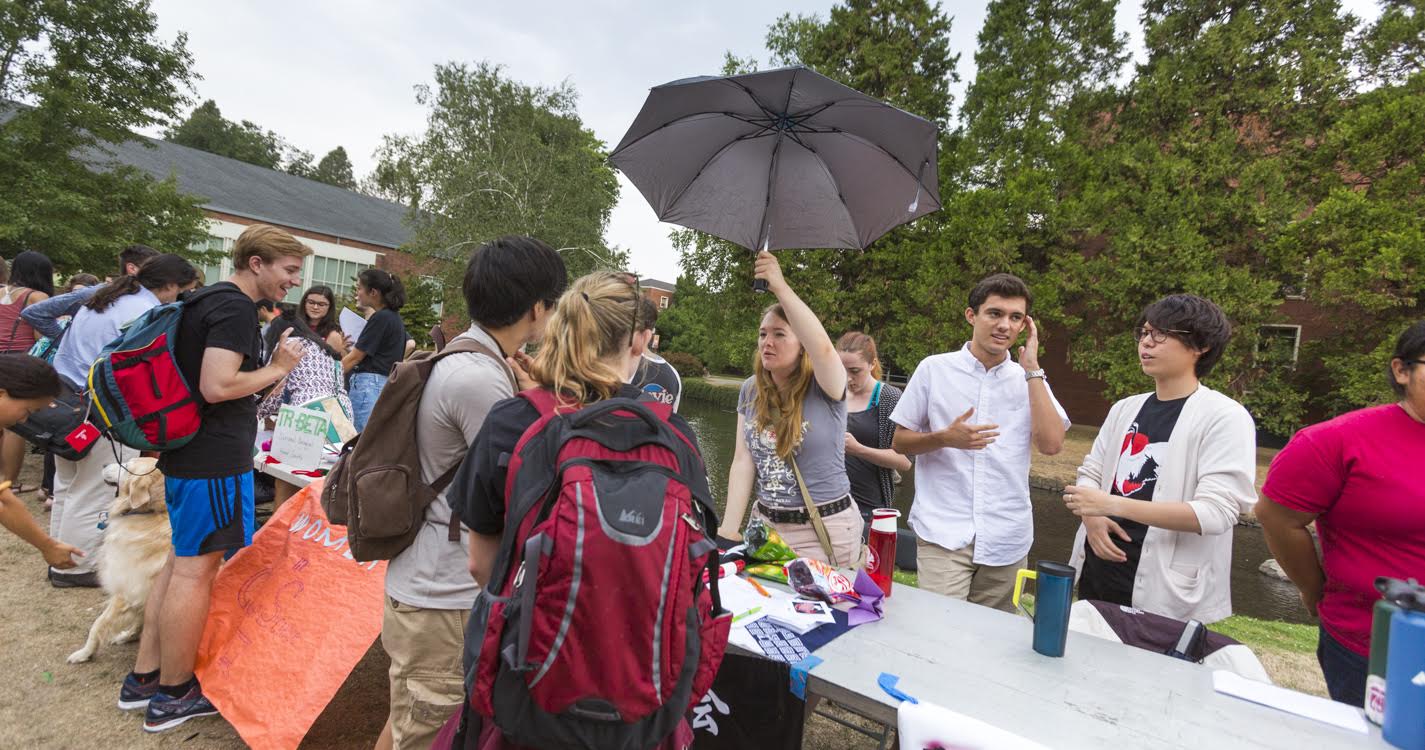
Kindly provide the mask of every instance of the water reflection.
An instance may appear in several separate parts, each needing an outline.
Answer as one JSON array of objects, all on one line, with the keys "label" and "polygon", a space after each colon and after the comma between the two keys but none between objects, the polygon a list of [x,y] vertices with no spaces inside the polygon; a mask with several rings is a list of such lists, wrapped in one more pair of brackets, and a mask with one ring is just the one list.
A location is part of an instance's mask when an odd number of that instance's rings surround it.
[{"label": "water reflection", "polygon": [[[1258,567],[1270,554],[1259,529],[1237,526],[1234,531],[1232,580],[1234,612],[1259,618],[1311,623],[1293,585],[1260,574]],[[735,413],[693,399],[684,399],[679,411],[696,429],[707,467],[710,484],[720,512],[725,501],[727,474],[735,444]],[[1039,560],[1068,561],[1077,525],[1076,519],[1064,509],[1060,495],[1035,489],[1031,494],[1034,507],[1035,541],[1030,553],[1031,564]],[[914,492],[912,473],[908,473],[896,490],[895,506],[902,510],[902,524],[908,515]]]}]

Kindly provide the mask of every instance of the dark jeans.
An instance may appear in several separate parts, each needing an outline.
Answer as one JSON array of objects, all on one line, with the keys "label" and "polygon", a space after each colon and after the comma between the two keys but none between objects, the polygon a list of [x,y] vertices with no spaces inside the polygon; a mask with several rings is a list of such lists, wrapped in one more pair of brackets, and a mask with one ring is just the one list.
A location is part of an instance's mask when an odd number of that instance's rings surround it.
[{"label": "dark jeans", "polygon": [[1364,706],[1365,686],[1368,669],[1368,658],[1351,650],[1332,637],[1325,629],[1321,627],[1317,653],[1318,660],[1323,672],[1330,697],[1335,701],[1358,707]]}]

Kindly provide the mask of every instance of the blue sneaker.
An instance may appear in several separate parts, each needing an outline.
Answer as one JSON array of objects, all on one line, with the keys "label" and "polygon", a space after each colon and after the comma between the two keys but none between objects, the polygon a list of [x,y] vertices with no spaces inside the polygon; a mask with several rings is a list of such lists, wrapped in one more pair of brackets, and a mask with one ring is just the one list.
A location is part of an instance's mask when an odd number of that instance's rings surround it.
[{"label": "blue sneaker", "polygon": [[200,685],[195,679],[184,695],[175,697],[159,693],[148,703],[144,727],[145,732],[155,733],[174,728],[191,719],[205,716],[218,715],[218,711],[204,696]]},{"label": "blue sneaker", "polygon": [[129,672],[124,679],[117,705],[120,710],[133,710],[145,708],[158,691],[159,679],[155,676],[146,681],[140,680],[134,672]]}]

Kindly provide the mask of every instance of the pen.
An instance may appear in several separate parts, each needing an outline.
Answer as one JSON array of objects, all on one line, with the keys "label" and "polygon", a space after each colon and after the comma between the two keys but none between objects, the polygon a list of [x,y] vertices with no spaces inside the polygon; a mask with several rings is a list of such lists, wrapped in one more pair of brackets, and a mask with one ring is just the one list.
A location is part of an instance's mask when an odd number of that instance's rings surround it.
[{"label": "pen", "polygon": [[771,594],[759,583],[754,578],[748,577],[746,580],[764,597],[770,598]]},{"label": "pen", "polygon": [[745,618],[750,615],[760,612],[763,608],[759,606],[750,609],[734,617],[731,623],[735,623]]}]

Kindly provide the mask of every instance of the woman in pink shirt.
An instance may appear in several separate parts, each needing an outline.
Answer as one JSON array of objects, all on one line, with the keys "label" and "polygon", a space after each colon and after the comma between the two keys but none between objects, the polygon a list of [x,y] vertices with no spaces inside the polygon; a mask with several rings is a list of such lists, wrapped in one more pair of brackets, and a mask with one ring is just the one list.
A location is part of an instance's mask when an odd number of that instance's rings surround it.
[{"label": "woman in pink shirt", "polygon": [[[1373,604],[1380,597],[1372,584],[1377,576],[1425,579],[1425,485],[1419,480],[1419,464],[1425,457],[1425,321],[1418,322],[1399,337],[1390,366],[1390,381],[1399,403],[1361,409],[1299,431],[1273,462],[1270,469],[1256,511],[1271,551],[1300,592],[1307,609],[1321,620],[1321,633],[1317,653],[1332,699],[1357,706],[1363,705]],[[1314,521],[1322,546],[1319,562],[1308,527]]]}]

